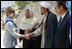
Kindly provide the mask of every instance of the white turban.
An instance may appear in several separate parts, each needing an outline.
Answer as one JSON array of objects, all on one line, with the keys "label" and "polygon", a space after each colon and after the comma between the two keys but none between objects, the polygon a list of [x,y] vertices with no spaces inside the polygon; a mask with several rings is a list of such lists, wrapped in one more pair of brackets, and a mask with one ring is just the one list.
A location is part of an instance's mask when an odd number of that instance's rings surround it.
[{"label": "white turban", "polygon": [[50,4],[46,2],[41,2],[40,5],[41,6],[45,8],[50,9],[51,8],[51,4]]}]

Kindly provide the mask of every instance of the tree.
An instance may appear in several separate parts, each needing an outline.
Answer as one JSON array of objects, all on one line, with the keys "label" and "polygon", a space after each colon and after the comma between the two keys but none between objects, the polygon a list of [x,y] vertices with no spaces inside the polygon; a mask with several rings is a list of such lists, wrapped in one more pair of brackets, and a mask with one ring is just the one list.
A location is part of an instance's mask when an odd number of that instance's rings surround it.
[{"label": "tree", "polygon": [[18,9],[23,9],[26,5],[30,3],[34,3],[38,1],[14,1],[14,4],[18,6],[20,8]]}]

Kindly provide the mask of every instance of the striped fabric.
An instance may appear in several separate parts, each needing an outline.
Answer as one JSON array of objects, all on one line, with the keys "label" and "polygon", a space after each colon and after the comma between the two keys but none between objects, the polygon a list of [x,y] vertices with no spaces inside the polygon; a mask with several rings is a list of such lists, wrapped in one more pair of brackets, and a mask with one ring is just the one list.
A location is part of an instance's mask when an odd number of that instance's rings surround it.
[{"label": "striped fabric", "polygon": [[56,25],[55,17],[54,20],[52,16],[49,16],[49,21],[45,23],[47,23],[46,27],[47,25],[46,30],[45,34],[46,32],[45,37],[45,48],[53,48],[54,44],[54,36]]}]

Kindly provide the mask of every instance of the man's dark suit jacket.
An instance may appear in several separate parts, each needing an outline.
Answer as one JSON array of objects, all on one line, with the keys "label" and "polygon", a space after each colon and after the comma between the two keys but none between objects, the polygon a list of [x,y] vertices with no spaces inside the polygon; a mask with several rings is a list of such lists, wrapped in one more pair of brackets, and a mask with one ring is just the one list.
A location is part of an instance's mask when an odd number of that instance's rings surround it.
[{"label": "man's dark suit jacket", "polygon": [[70,15],[69,10],[64,17],[60,23],[59,21],[59,25],[58,23],[56,34],[54,40],[55,48],[68,48],[70,44],[69,43],[69,30],[70,24],[69,24],[71,16],[70,18]]}]

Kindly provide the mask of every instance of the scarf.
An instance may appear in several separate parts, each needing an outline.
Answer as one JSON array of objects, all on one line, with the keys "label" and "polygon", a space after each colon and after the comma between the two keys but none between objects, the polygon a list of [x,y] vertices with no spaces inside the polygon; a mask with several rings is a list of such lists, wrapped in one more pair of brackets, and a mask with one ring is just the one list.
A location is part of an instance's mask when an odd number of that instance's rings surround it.
[{"label": "scarf", "polygon": [[9,21],[11,21],[15,27],[16,29],[17,32],[18,30],[17,26],[15,22],[11,17],[7,16],[6,15],[5,24]]}]

